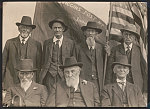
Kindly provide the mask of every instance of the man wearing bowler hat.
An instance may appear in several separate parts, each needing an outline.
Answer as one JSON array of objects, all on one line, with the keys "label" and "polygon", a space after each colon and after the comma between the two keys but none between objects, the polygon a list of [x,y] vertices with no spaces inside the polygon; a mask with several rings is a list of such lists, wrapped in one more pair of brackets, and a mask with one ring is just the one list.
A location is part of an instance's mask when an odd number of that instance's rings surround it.
[{"label": "man wearing bowler hat", "polygon": [[63,70],[64,74],[65,80],[58,82],[52,90],[47,100],[46,105],[46,106],[51,107],[96,107],[100,106],[100,104],[98,92],[96,87],[94,84],[94,83],[84,80],[79,76],[83,65],[81,62],[77,62],[75,57],[69,57],[65,59],[65,61],[64,65],[58,67]]},{"label": "man wearing bowler hat", "polygon": [[51,88],[52,88],[54,83],[55,83],[63,78],[63,74],[61,70],[60,70],[58,66],[64,64],[64,59],[67,57],[73,56],[74,52],[75,45],[73,41],[69,39],[65,36],[63,34],[68,28],[62,19],[57,18],[49,22],[49,26],[52,30],[54,34],[53,33],[53,37],[49,39],[44,42],[43,47],[42,65],[43,65],[41,73],[41,78],[40,83],[41,83],[47,86],[49,92],[50,94]]},{"label": "man wearing bowler hat", "polygon": [[136,27],[130,24],[128,25],[127,25],[123,28],[120,29],[122,33],[123,39],[123,43],[113,48],[112,47],[111,53],[108,59],[108,64],[106,76],[106,84],[114,82],[116,78],[111,68],[113,62],[115,62],[117,57],[121,55],[126,55],[128,58],[128,63],[131,64],[132,68],[130,70],[128,75],[127,76],[127,81],[134,84],[138,85],[138,86],[141,90],[146,101],[147,95],[147,69],[145,67],[148,65],[145,65],[143,60],[144,60],[139,46],[133,42],[140,40],[139,39],[140,37],[138,33],[137,32]]},{"label": "man wearing bowler hat", "polygon": [[99,93],[99,95],[103,87],[103,83],[104,75],[103,76],[104,68],[104,62],[105,52],[108,51],[107,46],[106,47],[101,44],[95,42],[95,38],[102,32],[101,26],[96,22],[89,21],[86,26],[82,26],[81,29],[82,30],[84,35],[85,35],[85,41],[82,43],[80,45],[79,61],[83,62],[83,69],[82,67],[83,74],[85,79],[94,83],[97,87]]},{"label": "man wearing bowler hat", "polygon": [[45,106],[45,103],[48,95],[46,87],[35,82],[34,82],[33,78],[34,74],[37,70],[33,65],[33,61],[30,59],[21,59],[17,64],[16,68],[17,72],[20,82],[21,83],[14,85],[16,86],[11,86],[7,91],[6,95],[4,99],[4,103],[3,105],[10,107],[29,107],[33,106],[34,107],[38,107]]},{"label": "man wearing bowler hat", "polygon": [[36,74],[34,76],[34,80],[37,81],[38,81],[38,73],[40,69],[41,65],[41,61],[42,49],[41,44],[33,39],[32,38],[31,34],[32,30],[36,28],[36,26],[32,24],[31,17],[27,16],[23,16],[21,22],[22,23],[18,23],[17,21],[16,25],[18,26],[18,30],[20,33],[17,37],[7,40],[7,41],[4,48],[3,52],[2,65],[2,76],[4,84],[3,83],[3,88],[7,89],[9,87],[19,82],[19,80],[18,78],[14,67],[16,66],[18,60],[23,59],[29,58],[33,60],[33,63],[34,67],[38,68],[38,70]]},{"label": "man wearing bowler hat", "polygon": [[126,55],[119,55],[121,56],[117,56],[115,61],[112,63],[112,67],[113,71],[116,76],[116,78],[115,83],[111,83],[105,86],[102,92],[101,99],[102,108],[103,107],[146,107],[146,106],[143,99],[141,90],[140,89],[136,84],[133,84],[127,81],[127,75],[129,74],[129,70],[132,68],[131,64],[128,63],[128,60]]}]

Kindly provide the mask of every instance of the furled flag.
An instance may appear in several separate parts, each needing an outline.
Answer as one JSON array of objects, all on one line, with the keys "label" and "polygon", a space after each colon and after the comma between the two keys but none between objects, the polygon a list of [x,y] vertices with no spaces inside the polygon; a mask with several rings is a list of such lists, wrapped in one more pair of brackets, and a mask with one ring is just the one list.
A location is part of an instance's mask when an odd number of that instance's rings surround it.
[{"label": "furled flag", "polygon": [[50,21],[56,18],[60,18],[64,20],[66,24],[69,28],[65,33],[66,36],[71,39],[76,41],[78,43],[82,42],[82,39],[84,39],[83,33],[81,30],[81,26],[82,26],[86,25],[88,21],[94,21],[98,22],[101,26],[101,28],[103,31],[100,35],[100,36],[96,38],[96,41],[100,43],[104,44],[106,40],[105,37],[106,29],[106,25],[101,19],[97,17],[93,14],[85,9],[74,2],[37,2],[36,5],[35,9],[35,13],[33,22],[37,27],[33,32],[32,36],[34,39],[40,41],[42,45],[45,39],[46,41],[48,38],[52,38],[53,36],[52,32],[48,25],[49,21]]},{"label": "furled flag", "polygon": [[[120,42],[122,41],[122,37],[121,33],[120,28],[123,28],[125,25],[132,24],[137,27],[137,31],[140,35],[141,36],[139,41],[138,44],[140,45],[142,56],[143,54],[143,60],[142,64],[143,68],[147,73],[147,25],[144,19],[147,20],[145,16],[147,15],[145,11],[147,11],[146,5],[139,4],[141,3],[139,2],[111,2],[110,4],[111,9],[110,10],[111,15],[109,16],[111,20],[110,21],[109,23],[110,27],[110,40],[115,40]],[[144,6],[146,7],[141,7]]]}]

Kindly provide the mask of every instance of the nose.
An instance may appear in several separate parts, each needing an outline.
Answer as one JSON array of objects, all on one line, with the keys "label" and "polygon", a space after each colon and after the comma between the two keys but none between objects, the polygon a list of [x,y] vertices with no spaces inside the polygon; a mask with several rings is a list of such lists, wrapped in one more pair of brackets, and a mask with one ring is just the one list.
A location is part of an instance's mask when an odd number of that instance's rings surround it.
[{"label": "nose", "polygon": [[56,31],[59,31],[59,28],[56,28]]},{"label": "nose", "polygon": [[72,72],[69,72],[68,75],[68,77],[71,77],[72,76]]}]

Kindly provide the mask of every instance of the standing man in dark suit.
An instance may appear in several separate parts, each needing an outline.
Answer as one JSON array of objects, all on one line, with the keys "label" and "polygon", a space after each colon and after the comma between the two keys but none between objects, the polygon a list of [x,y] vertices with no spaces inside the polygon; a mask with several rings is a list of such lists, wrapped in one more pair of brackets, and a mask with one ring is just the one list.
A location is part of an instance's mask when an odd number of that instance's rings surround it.
[{"label": "standing man in dark suit", "polygon": [[37,69],[33,67],[33,61],[30,59],[21,59],[17,64],[16,68],[17,70],[17,75],[19,78],[20,82],[19,84],[15,84],[15,86],[11,86],[7,91],[6,96],[5,96],[3,105],[10,107],[40,107],[45,106],[46,101],[48,96],[48,93],[46,87],[35,82],[33,79],[34,74],[37,70]]},{"label": "standing man in dark suit", "polygon": [[133,43],[137,40],[139,40],[140,37],[136,30],[136,27],[132,25],[126,25],[124,28],[120,29],[122,33],[123,37],[123,43],[113,48],[112,47],[111,53],[108,59],[108,64],[106,78],[106,84],[114,82],[116,79],[115,75],[114,75],[112,70],[111,67],[113,62],[115,62],[117,57],[121,55],[126,55],[128,58],[129,65],[130,63],[132,67],[130,70],[129,74],[127,76],[127,81],[131,83],[136,84],[141,90],[143,94],[144,98],[147,98],[147,74],[145,66],[146,66],[143,62],[144,59],[143,58],[140,48],[137,44]]},{"label": "standing man in dark suit", "polygon": [[36,26],[34,25],[32,25],[31,17],[27,16],[23,16],[21,22],[22,23],[16,23],[17,26],[20,33],[17,37],[7,40],[7,41],[4,48],[3,52],[2,69],[2,76],[4,83],[3,88],[8,88],[10,86],[19,82],[19,80],[16,73],[15,69],[14,69],[16,65],[18,60],[28,58],[33,60],[33,63],[34,67],[38,68],[38,70],[36,74],[34,76],[34,80],[37,81],[38,81],[38,74],[41,67],[41,62],[42,48],[40,43],[31,38],[31,34],[32,30],[36,28]]},{"label": "standing man in dark suit", "polygon": [[73,41],[67,38],[63,34],[68,28],[65,24],[63,20],[59,19],[55,19],[49,22],[49,26],[52,30],[54,34],[53,38],[51,38],[45,41],[43,47],[43,57],[42,55],[43,61],[43,65],[41,73],[41,78],[40,82],[48,87],[49,94],[51,89],[52,88],[54,83],[55,83],[63,78],[63,74],[61,70],[60,70],[58,66],[64,64],[64,59],[67,57],[73,56],[75,46]]},{"label": "standing man in dark suit", "polygon": [[63,68],[65,80],[63,80],[57,83],[55,87],[52,91],[50,95],[47,100],[46,105],[46,106],[51,107],[96,107],[100,106],[100,104],[98,92],[96,87],[94,84],[94,83],[84,80],[79,77],[81,69],[83,64],[81,62],[77,62],[75,58],[76,57],[69,57],[65,59],[65,62],[63,66],[59,66],[62,70]]},{"label": "standing man in dark suit", "polygon": [[141,90],[140,89],[136,84],[133,84],[127,81],[127,74],[129,74],[129,71],[132,66],[128,62],[127,56],[125,55],[119,55],[121,56],[117,56],[115,62],[113,62],[112,67],[113,71],[117,78],[115,83],[111,83],[105,86],[102,92],[101,99],[102,108],[103,107],[146,107],[146,106],[143,99]]},{"label": "standing man in dark suit", "polygon": [[80,45],[79,62],[80,60],[83,64],[83,66],[82,71],[84,72],[82,77],[83,77],[87,80],[92,82],[95,83],[96,86],[98,90],[99,93],[99,95],[103,87],[103,82],[104,76],[103,71],[104,73],[104,58],[106,51],[105,47],[101,44],[95,42],[95,38],[98,37],[96,36],[102,32],[101,26],[97,23],[95,22],[91,22],[89,21],[86,26],[82,26],[81,29],[83,32],[85,36],[85,41],[82,43]]}]

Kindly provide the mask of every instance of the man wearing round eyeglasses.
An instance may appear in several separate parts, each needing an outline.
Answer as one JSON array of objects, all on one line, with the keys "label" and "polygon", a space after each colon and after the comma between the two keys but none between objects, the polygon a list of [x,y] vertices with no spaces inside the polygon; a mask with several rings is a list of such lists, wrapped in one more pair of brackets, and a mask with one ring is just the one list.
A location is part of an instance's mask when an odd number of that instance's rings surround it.
[{"label": "man wearing round eyeglasses", "polygon": [[34,72],[38,70],[33,67],[33,61],[30,59],[21,59],[18,63],[17,67],[16,67],[18,75],[20,82],[20,83],[14,86],[10,87],[7,91],[6,95],[4,99],[4,103],[3,106],[14,107],[26,107],[31,106],[38,107],[45,106],[45,103],[48,95],[46,87],[37,83],[33,81]]},{"label": "man wearing round eyeglasses", "polygon": [[111,83],[115,81],[116,77],[113,73],[112,69],[111,68],[113,62],[115,62],[117,57],[121,55],[126,55],[128,59],[128,63],[132,65],[132,68],[130,70],[128,75],[127,76],[127,81],[134,84],[138,85],[138,86],[141,90],[143,94],[145,101],[147,100],[147,66],[144,61],[139,45],[137,44],[138,40],[139,42],[140,36],[137,31],[135,26],[131,24],[128,24],[130,25],[126,25],[123,29],[122,27],[120,30],[122,33],[123,39],[123,43],[120,44],[112,48],[111,53],[108,59],[108,63],[106,77],[106,84]]}]

